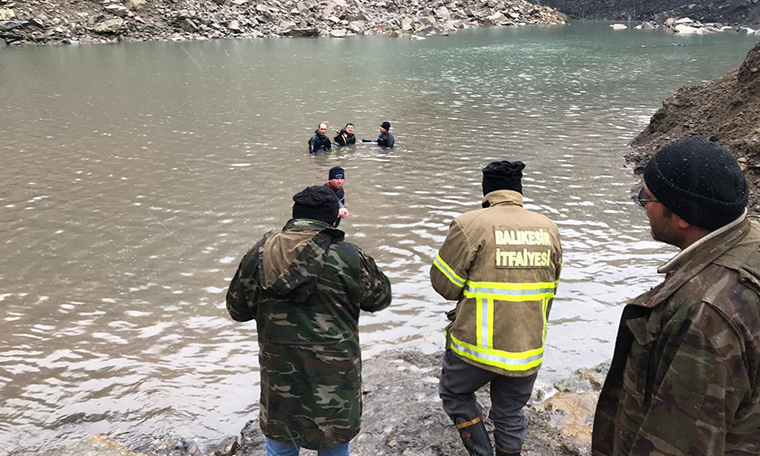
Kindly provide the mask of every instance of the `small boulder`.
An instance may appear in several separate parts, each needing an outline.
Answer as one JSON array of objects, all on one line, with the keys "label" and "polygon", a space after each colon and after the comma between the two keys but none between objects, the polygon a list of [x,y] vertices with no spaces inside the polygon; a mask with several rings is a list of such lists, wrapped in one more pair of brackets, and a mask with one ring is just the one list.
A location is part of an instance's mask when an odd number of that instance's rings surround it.
[{"label": "small boulder", "polygon": [[676,19],[674,23],[675,25],[684,24],[691,24],[695,22],[695,21],[687,17],[683,18],[681,18],[677,20]]},{"label": "small boulder", "polygon": [[609,26],[614,30],[626,30],[628,27],[626,25],[622,24],[614,24]]},{"label": "small boulder", "polygon": [[284,34],[291,37],[314,37],[319,36],[319,30],[316,28],[291,28],[293,29],[286,30]]},{"label": "small boulder", "polygon": [[363,34],[366,29],[366,23],[363,21],[351,21],[348,25],[349,29],[356,34]]},{"label": "small boulder", "polygon": [[444,6],[442,6],[434,11],[435,16],[440,19],[445,20],[449,20],[451,16],[449,10]]},{"label": "small boulder", "polygon": [[329,32],[330,36],[336,38],[345,38],[347,33],[346,29],[334,29]]},{"label": "small boulder", "polygon": [[94,25],[93,30],[95,33],[102,34],[114,34],[118,33],[122,30],[125,25],[125,21],[120,18],[116,18],[103,21],[98,23]]},{"label": "small boulder", "polygon": [[389,37],[394,38],[401,38],[403,37],[403,33],[399,30],[395,30],[395,31],[390,32]]},{"label": "small boulder", "polygon": [[198,27],[192,20],[188,18],[185,18],[180,21],[180,27],[185,31],[190,33],[194,33],[198,31]]},{"label": "small boulder", "polygon": [[10,21],[16,18],[14,11],[11,9],[0,9],[0,21]]},{"label": "small boulder", "polygon": [[110,4],[105,7],[105,10],[110,13],[120,17],[126,17],[129,13],[129,9],[124,6],[116,4]]},{"label": "small boulder", "polygon": [[412,29],[412,25],[413,21],[410,17],[406,16],[402,18],[401,23],[401,29],[404,31],[408,31]]},{"label": "small boulder", "polygon": [[665,25],[668,27],[674,27],[675,23],[675,18],[669,18],[665,21]]},{"label": "small boulder", "polygon": [[127,8],[133,11],[139,11],[143,9],[146,5],[146,0],[127,0],[125,4],[126,8]]},{"label": "small boulder", "polygon": [[233,32],[241,32],[242,30],[239,21],[235,20],[233,20],[228,23],[227,28],[229,30]]},{"label": "small boulder", "polygon": [[675,30],[677,34],[678,33],[682,35],[694,34],[697,32],[697,28],[682,24],[680,24],[675,26]]}]

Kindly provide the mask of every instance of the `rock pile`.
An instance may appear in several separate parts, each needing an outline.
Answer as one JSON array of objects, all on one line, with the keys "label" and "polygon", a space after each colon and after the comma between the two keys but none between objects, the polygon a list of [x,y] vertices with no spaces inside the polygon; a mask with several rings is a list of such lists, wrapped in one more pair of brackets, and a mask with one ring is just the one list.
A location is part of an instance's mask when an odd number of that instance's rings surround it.
[{"label": "rock pile", "polygon": [[720,23],[705,23],[693,20],[688,17],[684,17],[680,18],[672,17],[667,13],[663,13],[653,17],[652,21],[643,22],[635,27],[637,29],[643,29],[645,30],[663,28],[669,31],[680,35],[701,34],[708,34],[718,32],[738,32],[742,31],[748,34],[760,34],[760,31],[747,27],[741,27],[727,26]]},{"label": "rock pile", "polygon": [[741,165],[750,184],[750,212],[760,213],[760,178],[760,42],[752,49],[741,67],[725,76],[706,84],[681,88],[663,102],[663,106],[653,116],[648,127],[632,141],[633,151],[626,155],[627,162],[641,168],[654,153],[666,144],[679,139],[699,135],[719,143],[734,154]]},{"label": "rock pile", "polygon": [[0,44],[35,44],[160,40],[197,40],[227,38],[293,37],[328,36],[339,38],[365,34],[384,34],[390,36],[445,34],[460,28],[533,24],[563,24],[569,22],[568,17],[552,8],[536,5],[524,0],[102,0],[92,1],[70,0],[0,0]]}]

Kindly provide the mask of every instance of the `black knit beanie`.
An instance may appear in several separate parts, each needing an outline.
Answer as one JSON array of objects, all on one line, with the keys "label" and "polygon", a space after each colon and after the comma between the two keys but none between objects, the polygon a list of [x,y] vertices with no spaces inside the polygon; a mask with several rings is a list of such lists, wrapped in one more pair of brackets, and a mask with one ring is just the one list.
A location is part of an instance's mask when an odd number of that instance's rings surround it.
[{"label": "black knit beanie", "polygon": [[386,130],[390,130],[391,126],[391,123],[387,121],[385,121],[381,123],[380,127]]},{"label": "black knit beanie", "polygon": [[513,190],[522,193],[522,184],[521,186],[522,171],[525,167],[524,163],[519,161],[514,162],[504,161],[493,162],[488,165],[482,170],[483,174],[483,179],[482,184],[484,196],[493,191],[498,190]]},{"label": "black knit beanie", "polygon": [[294,203],[292,213],[293,218],[318,220],[331,225],[337,220],[339,205],[335,192],[324,186],[311,186],[293,196]]},{"label": "black knit beanie", "polygon": [[733,221],[743,213],[748,202],[748,184],[736,159],[725,149],[719,145],[699,136],[677,141],[665,146],[652,157],[644,169],[644,180],[651,193],[667,208],[691,225],[707,229],[713,231]]},{"label": "black knit beanie", "polygon": [[328,179],[328,180],[337,179],[335,178],[341,179],[345,179],[345,172],[343,168],[339,166],[335,166],[329,170]]}]

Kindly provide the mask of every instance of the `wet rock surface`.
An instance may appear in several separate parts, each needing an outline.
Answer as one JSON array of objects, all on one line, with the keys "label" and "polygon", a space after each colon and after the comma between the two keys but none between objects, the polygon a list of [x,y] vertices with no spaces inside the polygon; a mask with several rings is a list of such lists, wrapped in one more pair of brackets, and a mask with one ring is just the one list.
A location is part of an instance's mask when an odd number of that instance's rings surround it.
[{"label": "wet rock surface", "polygon": [[663,146],[678,139],[700,135],[720,144],[736,156],[750,184],[750,213],[760,213],[760,141],[760,42],[749,53],[741,67],[723,77],[702,85],[690,86],[681,88],[663,102],[663,106],[654,114],[647,128],[631,142],[633,150],[625,156],[626,161],[640,171],[652,155]]},{"label": "wet rock surface", "polygon": [[[418,351],[407,350],[387,352],[366,362],[363,369],[364,389],[364,409],[361,432],[351,443],[351,453],[358,455],[407,455],[466,456],[467,454],[451,421],[443,411],[438,394],[438,381],[440,373],[442,353],[435,355],[424,354]],[[559,456],[584,455],[589,453],[590,429],[587,424],[591,418],[578,407],[565,410],[562,404],[558,403],[549,408],[539,405],[526,407],[525,413],[529,423],[529,433],[521,454],[528,456]],[[260,455],[264,448],[264,439],[259,429],[258,422],[254,420],[247,424],[241,435],[241,443],[238,456]],[[585,398],[586,412],[590,406],[592,417],[598,392],[562,393],[582,404]],[[490,408],[489,392],[485,388],[478,392],[478,399],[483,406],[485,416]],[[494,426],[486,418],[486,426],[491,434]],[[572,422],[578,415],[583,424],[577,426]],[[566,434],[558,429],[563,426],[573,431]],[[586,436],[577,430],[585,425]]]},{"label": "wet rock surface", "polygon": [[755,0],[640,0],[636,1],[624,0],[542,0],[541,4],[556,8],[573,18],[647,21],[656,18],[663,20],[670,17],[678,18],[687,17],[705,23],[710,22],[741,26],[749,26],[756,29],[760,27],[760,3]]},{"label": "wet rock surface", "polygon": [[[361,432],[351,441],[351,453],[358,456],[395,455],[438,456],[467,456],[456,429],[442,408],[438,393],[442,354],[425,354],[416,350],[386,351],[363,364],[364,409]],[[579,370],[571,377],[556,384],[557,392],[546,400],[547,392],[536,389],[533,399],[525,409],[529,430],[522,454],[526,456],[585,456],[590,454],[591,429],[600,384],[606,374],[608,365],[601,365],[589,370]],[[173,436],[160,438],[146,437],[146,441],[131,445],[132,452],[104,436],[96,435],[71,445],[54,456],[249,456],[265,454],[265,441],[257,420],[250,420],[238,435],[230,435],[217,444],[202,449],[192,438]],[[476,394],[486,417],[491,406],[487,386]],[[485,422],[489,433],[493,433],[493,423],[486,418]],[[301,452],[310,455],[316,452]]]},{"label": "wet rock surface", "polygon": [[239,38],[331,36],[337,38],[368,34],[380,34],[400,37],[424,34],[446,34],[461,28],[531,24],[562,24],[570,21],[565,15],[550,7],[536,5],[525,0],[482,1],[478,0],[192,0],[114,0],[92,1],[68,0],[0,0],[0,40],[10,45],[21,44],[91,43],[154,40],[200,40],[224,38]]}]

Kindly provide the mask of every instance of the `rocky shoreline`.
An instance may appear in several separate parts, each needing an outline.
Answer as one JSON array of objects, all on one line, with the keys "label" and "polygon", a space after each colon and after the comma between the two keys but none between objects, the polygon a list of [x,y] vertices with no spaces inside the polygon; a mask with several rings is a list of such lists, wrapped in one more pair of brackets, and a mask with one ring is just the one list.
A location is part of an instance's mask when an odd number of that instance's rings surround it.
[{"label": "rocky shoreline", "polygon": [[99,43],[154,40],[165,41],[203,40],[229,38],[301,37],[322,36],[341,38],[350,36],[379,34],[399,38],[405,36],[420,38],[424,35],[446,34],[462,28],[535,24],[564,24],[569,22],[568,17],[553,8],[536,5],[525,0],[210,0],[107,0],[100,2],[72,0],[0,0],[0,45]]},{"label": "rocky shoreline", "polygon": [[[442,353],[430,355],[416,350],[387,351],[363,363],[364,410],[361,433],[351,442],[351,454],[359,456],[413,455],[418,456],[467,456],[466,452],[452,423],[443,411],[438,394],[438,381],[441,369]],[[524,410],[529,424],[529,433],[522,452],[523,456],[584,456],[589,454],[592,421],[599,390],[606,374],[606,368],[602,366],[586,371],[579,371],[569,378],[555,384],[556,393],[546,398],[551,392],[536,390],[529,406]],[[218,444],[202,450],[194,441],[183,438],[171,437],[162,442],[135,448],[136,454],[101,436],[94,436],[71,446],[57,456],[253,456],[265,453],[264,438],[259,429],[258,422],[254,419],[247,424],[238,436],[231,435]],[[491,406],[488,391],[484,389],[477,393],[486,415]],[[492,422],[486,419],[486,427],[493,432]]]},{"label": "rocky shoreline", "polygon": [[679,18],[688,17],[696,21],[707,23],[720,23],[737,27],[750,27],[755,29],[760,28],[760,8],[756,0],[639,0],[635,1],[625,0],[540,0],[541,4],[556,8],[567,14],[574,19],[601,19],[617,21],[648,21],[661,24],[666,18]]},{"label": "rocky shoreline", "polygon": [[760,42],[750,51],[740,68],[722,77],[703,85],[682,87],[664,101],[662,107],[653,115],[647,128],[631,142],[632,151],[625,156],[626,162],[639,172],[653,154],[663,146],[675,140],[700,135],[718,143],[734,154],[742,167],[749,183],[750,193],[749,212],[760,215],[760,97]]}]

